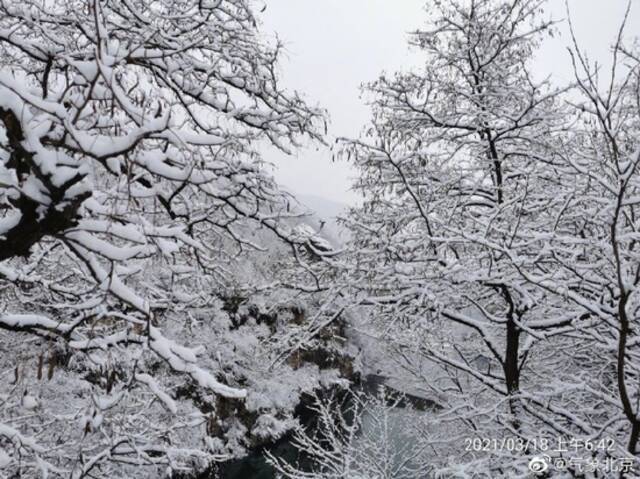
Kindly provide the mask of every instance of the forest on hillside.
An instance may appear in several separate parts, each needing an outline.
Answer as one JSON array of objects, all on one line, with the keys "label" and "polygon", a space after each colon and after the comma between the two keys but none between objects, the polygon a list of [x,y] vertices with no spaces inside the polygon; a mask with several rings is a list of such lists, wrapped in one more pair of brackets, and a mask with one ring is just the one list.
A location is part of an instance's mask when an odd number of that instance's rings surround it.
[{"label": "forest on hillside", "polygon": [[[640,478],[640,45],[628,2],[606,64],[594,61],[575,36],[569,10],[565,20],[553,19],[544,0],[424,0],[424,15],[407,41],[421,56],[420,66],[360,79],[371,117],[358,138],[328,134],[329,112],[308,95],[283,87],[283,44],[265,34],[261,15],[269,4],[253,0],[0,0],[0,479],[223,479]],[[326,215],[277,183],[264,153],[274,149],[293,157],[307,144],[329,147],[336,160],[352,164],[358,202]],[[564,84],[539,74],[532,64],[543,45],[561,26],[569,31],[566,59],[574,75]]]}]

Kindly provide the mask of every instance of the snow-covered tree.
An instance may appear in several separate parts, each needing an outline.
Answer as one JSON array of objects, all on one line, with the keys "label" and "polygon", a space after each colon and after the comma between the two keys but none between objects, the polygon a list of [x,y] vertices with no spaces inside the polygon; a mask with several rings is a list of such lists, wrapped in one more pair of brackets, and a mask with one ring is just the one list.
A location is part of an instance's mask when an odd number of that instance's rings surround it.
[{"label": "snow-covered tree", "polygon": [[[528,462],[540,440],[551,441],[578,437],[605,438],[609,415],[593,408],[613,398],[589,387],[583,377],[606,365],[592,356],[598,336],[590,326],[597,319],[585,308],[587,296],[620,290],[612,272],[603,285],[593,267],[594,255],[577,256],[587,242],[594,241],[588,228],[581,240],[566,232],[575,225],[599,221],[598,210],[612,219],[616,201],[603,204],[604,192],[590,189],[606,161],[612,171],[631,172],[621,166],[635,164],[633,134],[637,135],[637,107],[633,102],[637,67],[605,96],[594,96],[590,79],[579,86],[596,107],[584,107],[586,115],[595,108],[601,132],[587,127],[567,101],[575,98],[576,90],[556,88],[533,73],[530,64],[538,44],[554,31],[552,22],[545,19],[542,0],[433,0],[426,5],[430,26],[412,35],[412,41],[426,56],[421,71],[384,76],[364,89],[373,103],[373,123],[361,140],[347,140],[344,151],[360,171],[356,185],[364,201],[347,219],[354,237],[346,280],[358,303],[367,305],[374,323],[403,369],[422,380],[423,393],[435,396],[444,407],[438,425],[427,429],[441,473],[463,477],[517,477],[528,474]],[[597,241],[607,253],[601,256],[603,264],[615,264],[615,248]],[[465,447],[473,437],[492,443],[478,451]],[[610,162],[593,143],[621,155]],[[499,447],[507,436],[528,447]],[[612,199],[619,198],[620,177],[613,175]],[[602,355],[612,359],[612,343],[601,341]],[[567,292],[569,286],[585,288],[583,295]],[[624,406],[626,417],[634,424],[634,410]],[[597,279],[593,284],[584,281],[587,271]],[[611,454],[625,457],[619,443]],[[611,221],[603,223],[603,233],[610,230]],[[573,195],[583,185],[581,199]],[[630,200],[619,199],[630,209]],[[628,368],[627,381],[635,374]]]},{"label": "snow-covered tree", "polygon": [[[195,324],[197,315],[214,300],[229,299],[239,252],[262,250],[265,238],[303,247],[290,219],[298,216],[264,170],[256,147],[269,144],[288,152],[306,138],[320,141],[323,113],[280,88],[276,71],[280,45],[271,45],[260,36],[253,3],[247,0],[1,1],[0,8],[0,323],[4,354],[16,355],[13,364],[4,363],[0,429],[4,466],[27,478],[37,471],[67,477],[110,477],[127,464],[178,469],[215,458],[211,451],[182,446],[207,419],[195,408],[173,421],[180,376],[210,400],[244,401],[248,391],[230,373],[221,371],[220,350],[236,343],[212,344],[218,337],[192,337],[198,347],[179,344],[163,331]],[[174,372],[173,376],[159,374],[160,369]],[[257,267],[253,283],[262,278]],[[215,368],[202,367],[201,359]]]},{"label": "snow-covered tree", "polygon": [[574,416],[571,421],[583,434],[616,439],[617,449],[613,454],[618,457],[630,456],[636,462],[639,452],[640,429],[637,382],[640,369],[638,360],[637,335],[639,304],[636,291],[640,281],[640,270],[638,252],[638,196],[640,186],[640,57],[635,49],[627,49],[624,44],[626,17],[612,50],[610,69],[606,70],[589,62],[587,54],[581,51],[575,38],[571,55],[576,79],[576,90],[567,100],[574,107],[574,118],[559,161],[566,174],[561,177],[565,183],[556,193],[561,193],[562,208],[556,213],[555,228],[531,233],[529,247],[540,252],[536,257],[513,256],[507,249],[496,247],[510,258],[527,281],[556,297],[548,299],[549,314],[562,315],[572,320],[572,350],[557,352],[564,359],[561,368],[572,363],[575,376],[565,385],[576,392],[574,409],[583,406],[583,416]]}]

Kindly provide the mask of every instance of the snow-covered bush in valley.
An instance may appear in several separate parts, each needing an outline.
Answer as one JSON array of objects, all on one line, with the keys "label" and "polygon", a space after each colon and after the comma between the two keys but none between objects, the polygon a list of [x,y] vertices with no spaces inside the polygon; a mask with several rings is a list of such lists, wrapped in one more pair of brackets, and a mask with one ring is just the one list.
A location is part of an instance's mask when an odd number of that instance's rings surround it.
[{"label": "snow-covered bush in valley", "polygon": [[[253,324],[251,333],[216,323],[225,314],[216,302],[235,280],[245,286],[245,278],[232,273],[239,268],[238,255],[263,249],[260,240],[285,242],[295,251],[304,246],[286,219],[297,216],[271,178],[263,173],[255,145],[268,142],[288,152],[304,137],[319,140],[323,112],[307,106],[297,95],[281,92],[275,71],[279,48],[262,40],[249,0],[65,1],[0,1],[0,333],[4,389],[0,408],[2,467],[27,477],[38,474],[71,477],[115,477],[133,470],[185,470],[229,454],[205,448],[201,440],[213,416],[202,412],[210,403],[251,401],[258,379],[242,378],[228,345],[249,349],[255,343],[246,371],[252,370],[268,337],[263,325]],[[279,435],[288,425],[292,397],[285,397],[279,404],[255,407],[266,415],[259,422],[260,436]],[[323,373],[318,370],[301,386],[291,379],[292,390],[317,387]],[[266,268],[246,290],[265,280]],[[247,233],[262,229],[257,240]],[[237,443],[245,440],[238,426]]]},{"label": "snow-covered bush in valley", "polygon": [[428,444],[421,440],[422,413],[409,408],[400,408],[402,396],[382,388],[375,395],[355,392],[340,396],[316,397],[311,408],[315,413],[317,421],[313,426],[297,427],[293,442],[300,454],[298,462],[290,462],[268,453],[267,459],[275,468],[280,478],[295,479],[408,479],[427,477],[434,471],[430,464]]}]

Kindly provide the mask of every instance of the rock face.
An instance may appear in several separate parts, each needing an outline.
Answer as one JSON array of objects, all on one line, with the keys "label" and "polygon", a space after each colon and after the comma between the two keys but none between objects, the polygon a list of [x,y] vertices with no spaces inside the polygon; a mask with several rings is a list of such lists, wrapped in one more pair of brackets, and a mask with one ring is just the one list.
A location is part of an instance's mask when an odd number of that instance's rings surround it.
[{"label": "rock face", "polygon": [[300,347],[289,348],[286,342],[311,328],[307,306],[297,303],[280,303],[274,307],[262,301],[234,296],[225,298],[220,309],[228,316],[228,345],[235,353],[235,367],[223,378],[246,389],[249,395],[243,400],[208,396],[188,382],[176,390],[177,399],[190,400],[200,412],[208,416],[205,439],[214,451],[237,458],[223,463],[213,464],[195,475],[173,477],[194,478],[273,478],[271,470],[264,461],[263,453],[266,448],[284,456],[295,454],[295,450],[288,443],[290,432],[297,423],[308,424],[315,419],[309,408],[313,401],[313,395],[328,392],[339,394],[360,380],[354,352],[349,350],[345,340],[346,320],[340,317],[319,330]]}]

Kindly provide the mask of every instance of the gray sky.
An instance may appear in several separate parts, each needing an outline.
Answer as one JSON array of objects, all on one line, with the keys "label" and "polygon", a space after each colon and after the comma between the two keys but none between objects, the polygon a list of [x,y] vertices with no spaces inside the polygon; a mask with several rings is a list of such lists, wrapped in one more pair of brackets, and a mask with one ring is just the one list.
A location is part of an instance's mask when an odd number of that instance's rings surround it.
[{"label": "gray sky", "polygon": [[[283,84],[302,93],[311,104],[318,104],[329,111],[331,121],[329,127],[330,140],[337,136],[357,137],[369,119],[369,109],[360,99],[359,86],[362,82],[375,80],[383,70],[388,72],[420,65],[421,54],[407,46],[407,32],[424,25],[428,14],[423,7],[425,0],[267,0],[267,9],[262,15],[264,33],[277,33],[286,46],[286,52],[281,65]],[[319,196],[336,201],[351,203],[357,196],[348,190],[354,173],[346,162],[331,162],[331,151],[324,147],[310,146],[290,157],[271,150],[265,157],[276,165],[275,177],[288,189],[296,193]],[[581,46],[594,59],[605,61],[626,7],[627,0],[568,0],[575,30]],[[561,36],[550,40],[538,54],[537,65],[541,74],[552,74],[559,82],[571,79],[571,67],[566,47],[570,42],[565,25],[560,25]],[[627,29],[630,34],[640,34],[640,0],[631,0],[633,6]],[[556,19],[565,18],[564,0],[549,0],[549,12]]]}]

